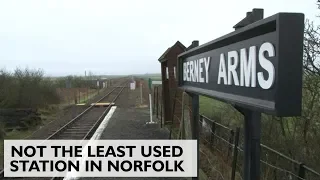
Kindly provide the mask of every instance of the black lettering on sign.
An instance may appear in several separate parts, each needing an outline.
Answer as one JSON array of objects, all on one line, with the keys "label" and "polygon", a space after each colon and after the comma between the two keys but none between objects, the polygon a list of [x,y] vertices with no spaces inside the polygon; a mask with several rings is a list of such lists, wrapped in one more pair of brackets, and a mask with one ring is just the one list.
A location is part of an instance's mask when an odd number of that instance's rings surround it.
[{"label": "black lettering on sign", "polygon": [[141,155],[144,157],[151,157],[149,156],[158,157],[180,157],[183,153],[183,149],[179,146],[142,146],[141,149]]},{"label": "black lettering on sign", "polygon": [[10,171],[15,172],[19,170],[19,168],[17,164],[18,164],[18,161],[16,160],[14,160],[10,162],[10,167],[11,165]]},{"label": "black lettering on sign", "polygon": [[41,157],[43,157],[44,153],[44,148],[45,150],[46,146],[34,146],[36,147],[30,146],[25,146],[27,147],[19,146],[18,148],[14,146],[12,146],[11,149],[11,157],[15,157],[17,155],[20,157],[25,157],[23,156],[29,157],[33,157],[37,154]]}]

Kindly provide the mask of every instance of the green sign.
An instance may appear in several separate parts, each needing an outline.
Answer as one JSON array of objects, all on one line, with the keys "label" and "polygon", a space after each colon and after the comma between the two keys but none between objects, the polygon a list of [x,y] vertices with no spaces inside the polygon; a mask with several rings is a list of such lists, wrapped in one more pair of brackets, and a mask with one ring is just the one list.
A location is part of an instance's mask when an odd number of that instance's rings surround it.
[{"label": "green sign", "polygon": [[150,91],[152,86],[152,81],[150,77],[148,83],[148,84]]}]

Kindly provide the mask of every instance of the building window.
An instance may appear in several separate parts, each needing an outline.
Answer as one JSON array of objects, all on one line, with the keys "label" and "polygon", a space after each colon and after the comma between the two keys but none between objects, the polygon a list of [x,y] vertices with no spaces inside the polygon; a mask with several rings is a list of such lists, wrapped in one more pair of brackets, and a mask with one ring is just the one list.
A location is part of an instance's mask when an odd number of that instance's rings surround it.
[{"label": "building window", "polygon": [[176,67],[174,65],[174,78],[176,79],[177,78],[176,73]]},{"label": "building window", "polygon": [[166,67],[166,79],[169,79],[169,74],[168,67]]}]

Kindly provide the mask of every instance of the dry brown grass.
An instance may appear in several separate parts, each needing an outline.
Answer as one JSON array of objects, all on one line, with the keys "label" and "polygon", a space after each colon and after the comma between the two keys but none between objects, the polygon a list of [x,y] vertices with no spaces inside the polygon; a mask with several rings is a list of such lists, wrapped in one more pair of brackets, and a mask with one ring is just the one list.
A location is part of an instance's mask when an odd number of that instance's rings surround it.
[{"label": "dry brown grass", "polygon": [[[200,156],[200,167],[208,177],[208,180],[227,180],[231,179],[231,170],[232,172],[231,164],[225,161],[225,160],[219,152],[213,150],[207,145],[200,141],[200,148],[199,152]],[[236,180],[242,180],[242,179],[239,173],[236,173]]]}]

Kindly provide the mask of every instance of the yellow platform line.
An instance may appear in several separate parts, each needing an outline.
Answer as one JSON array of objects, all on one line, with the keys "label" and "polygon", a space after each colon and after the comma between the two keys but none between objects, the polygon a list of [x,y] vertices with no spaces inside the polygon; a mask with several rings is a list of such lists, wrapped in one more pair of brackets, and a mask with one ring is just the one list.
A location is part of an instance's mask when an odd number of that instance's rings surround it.
[{"label": "yellow platform line", "polygon": [[92,103],[91,106],[106,106],[115,105],[115,103]]},{"label": "yellow platform line", "polygon": [[87,105],[85,103],[81,103],[79,104],[75,104],[78,106]]}]

